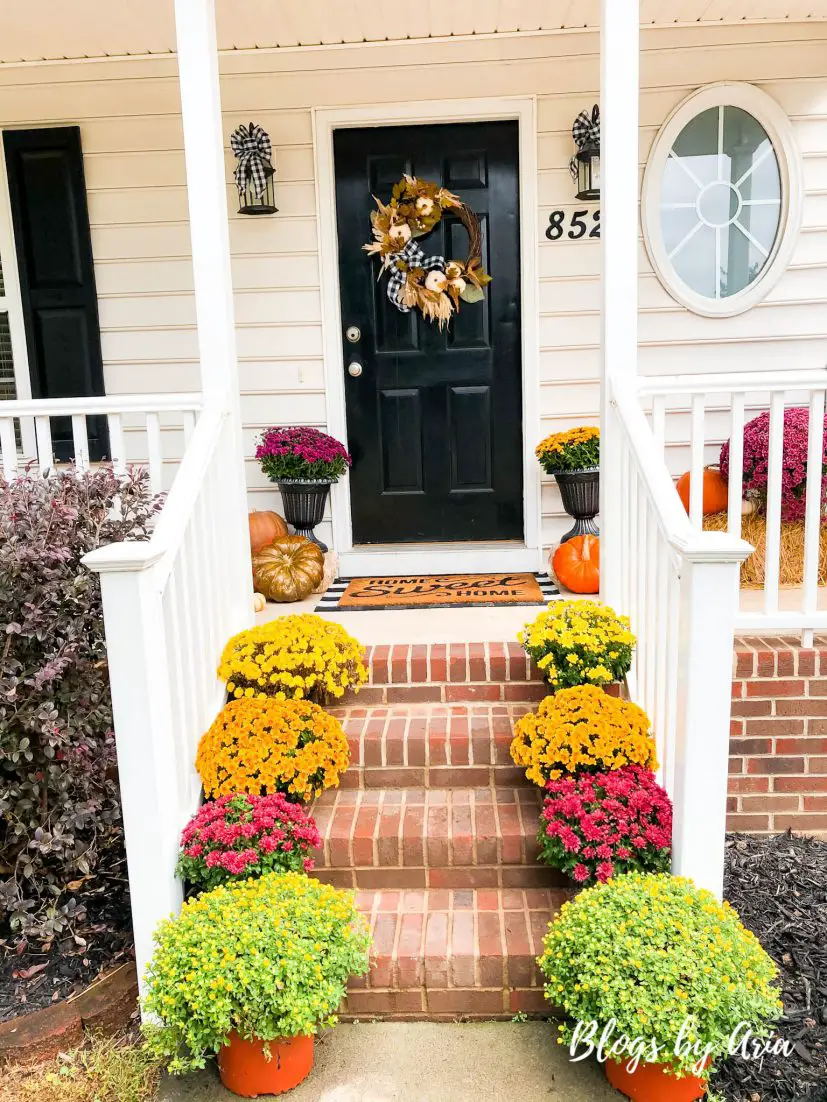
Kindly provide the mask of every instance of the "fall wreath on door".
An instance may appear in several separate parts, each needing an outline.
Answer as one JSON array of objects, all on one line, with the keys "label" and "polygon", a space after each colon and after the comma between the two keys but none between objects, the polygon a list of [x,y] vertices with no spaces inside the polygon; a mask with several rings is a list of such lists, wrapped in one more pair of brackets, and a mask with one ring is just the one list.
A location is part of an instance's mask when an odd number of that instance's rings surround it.
[{"label": "fall wreath on door", "polygon": [[[379,276],[389,272],[387,295],[390,302],[403,314],[417,308],[428,321],[436,321],[441,329],[459,311],[459,302],[474,303],[484,298],[484,287],[492,280],[482,267],[482,236],[478,217],[459,196],[432,182],[406,175],[393,187],[390,201],[386,204],[374,196],[378,209],[371,213],[373,240],[362,247],[368,254],[379,256],[382,262]],[[448,260],[440,255],[427,256],[416,242],[436,228],[445,210],[453,210],[468,232],[469,250],[467,260]]]}]

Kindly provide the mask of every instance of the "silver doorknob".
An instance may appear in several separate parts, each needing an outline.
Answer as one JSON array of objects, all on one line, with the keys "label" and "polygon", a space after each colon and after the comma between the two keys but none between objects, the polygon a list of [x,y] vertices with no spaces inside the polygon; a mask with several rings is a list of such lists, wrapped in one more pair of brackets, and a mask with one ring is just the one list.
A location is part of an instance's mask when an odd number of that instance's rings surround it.
[{"label": "silver doorknob", "polygon": [[361,376],[363,369],[361,364],[355,361],[354,361],[349,364],[347,369],[350,376],[356,378]]}]

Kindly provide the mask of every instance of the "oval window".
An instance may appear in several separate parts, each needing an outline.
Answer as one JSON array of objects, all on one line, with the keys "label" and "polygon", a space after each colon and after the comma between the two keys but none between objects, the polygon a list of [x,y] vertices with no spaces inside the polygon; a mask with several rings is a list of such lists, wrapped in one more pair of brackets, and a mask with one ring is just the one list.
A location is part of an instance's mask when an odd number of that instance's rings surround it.
[{"label": "oval window", "polygon": [[774,100],[752,85],[714,85],[692,95],[674,112],[657,137],[646,172],[644,187],[644,236],[655,271],[670,294],[695,312],[711,316],[729,316],[749,308],[767,293],[788,262],[798,226],[799,197],[798,163],[789,122]]}]

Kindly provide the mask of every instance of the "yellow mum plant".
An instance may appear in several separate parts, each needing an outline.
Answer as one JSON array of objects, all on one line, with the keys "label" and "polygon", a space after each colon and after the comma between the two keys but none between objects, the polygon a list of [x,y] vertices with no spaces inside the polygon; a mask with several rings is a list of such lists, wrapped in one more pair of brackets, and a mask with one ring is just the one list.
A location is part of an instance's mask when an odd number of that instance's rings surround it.
[{"label": "yellow mum plant", "polygon": [[630,630],[628,617],[617,615],[611,607],[593,600],[554,601],[518,634],[518,641],[543,672],[552,690],[581,684],[602,685],[623,678],[630,668],[636,637]]},{"label": "yellow mum plant", "polygon": [[237,634],[225,645],[217,675],[227,682],[228,693],[235,698],[274,697],[279,700],[311,698],[323,703],[330,697],[341,697],[348,688],[356,692],[367,680],[368,674],[362,659],[362,645],[340,626],[312,614],[285,616]]},{"label": "yellow mum plant", "polygon": [[564,775],[586,770],[593,771],[613,770],[633,763],[652,770],[657,768],[655,743],[650,734],[650,721],[645,711],[633,703],[612,697],[594,686],[576,686],[544,698],[535,713],[528,713],[516,722],[510,753],[515,763],[525,768],[527,779],[541,786]]},{"label": "yellow mum plant", "polygon": [[598,427],[580,426],[575,428],[551,434],[541,441],[535,449],[535,454],[543,469],[550,474],[573,471],[594,469],[599,466],[600,434]]},{"label": "yellow mum plant", "polygon": [[305,801],[336,784],[350,761],[349,745],[339,720],[324,711],[319,705],[307,700],[242,699],[228,702],[199,743],[195,764],[208,798],[237,793],[268,794],[278,791]]}]

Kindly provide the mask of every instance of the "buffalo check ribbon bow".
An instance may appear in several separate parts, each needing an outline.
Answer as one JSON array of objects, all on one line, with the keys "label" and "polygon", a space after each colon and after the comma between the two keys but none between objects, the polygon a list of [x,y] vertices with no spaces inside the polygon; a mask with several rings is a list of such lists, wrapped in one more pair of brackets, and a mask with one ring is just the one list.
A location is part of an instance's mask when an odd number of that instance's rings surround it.
[{"label": "buffalo check ribbon bow", "polygon": [[[387,288],[387,296],[390,302],[402,313],[409,313],[411,308],[403,303],[401,299],[401,292],[405,283],[408,269],[419,267],[427,271],[437,269],[443,271],[446,263],[444,256],[426,256],[420,247],[413,241],[409,241],[402,249],[388,257],[384,267],[390,271],[390,275]],[[402,261],[403,268],[397,267],[396,261]]]},{"label": "buffalo check ribbon bow", "polygon": [[[572,126],[572,137],[579,151],[590,145],[600,146],[600,114],[599,105],[595,104],[590,114],[587,110],[581,111],[576,117]],[[573,179],[577,180],[577,156],[575,155],[570,159],[569,167]]]},{"label": "buffalo check ribbon bow", "polygon": [[251,122],[249,126],[239,125],[230,137],[230,145],[238,161],[234,173],[234,178],[239,194],[243,195],[249,182],[252,186],[254,197],[260,199],[265,190],[268,176],[272,174],[271,158],[272,150],[270,137],[260,125]]}]

